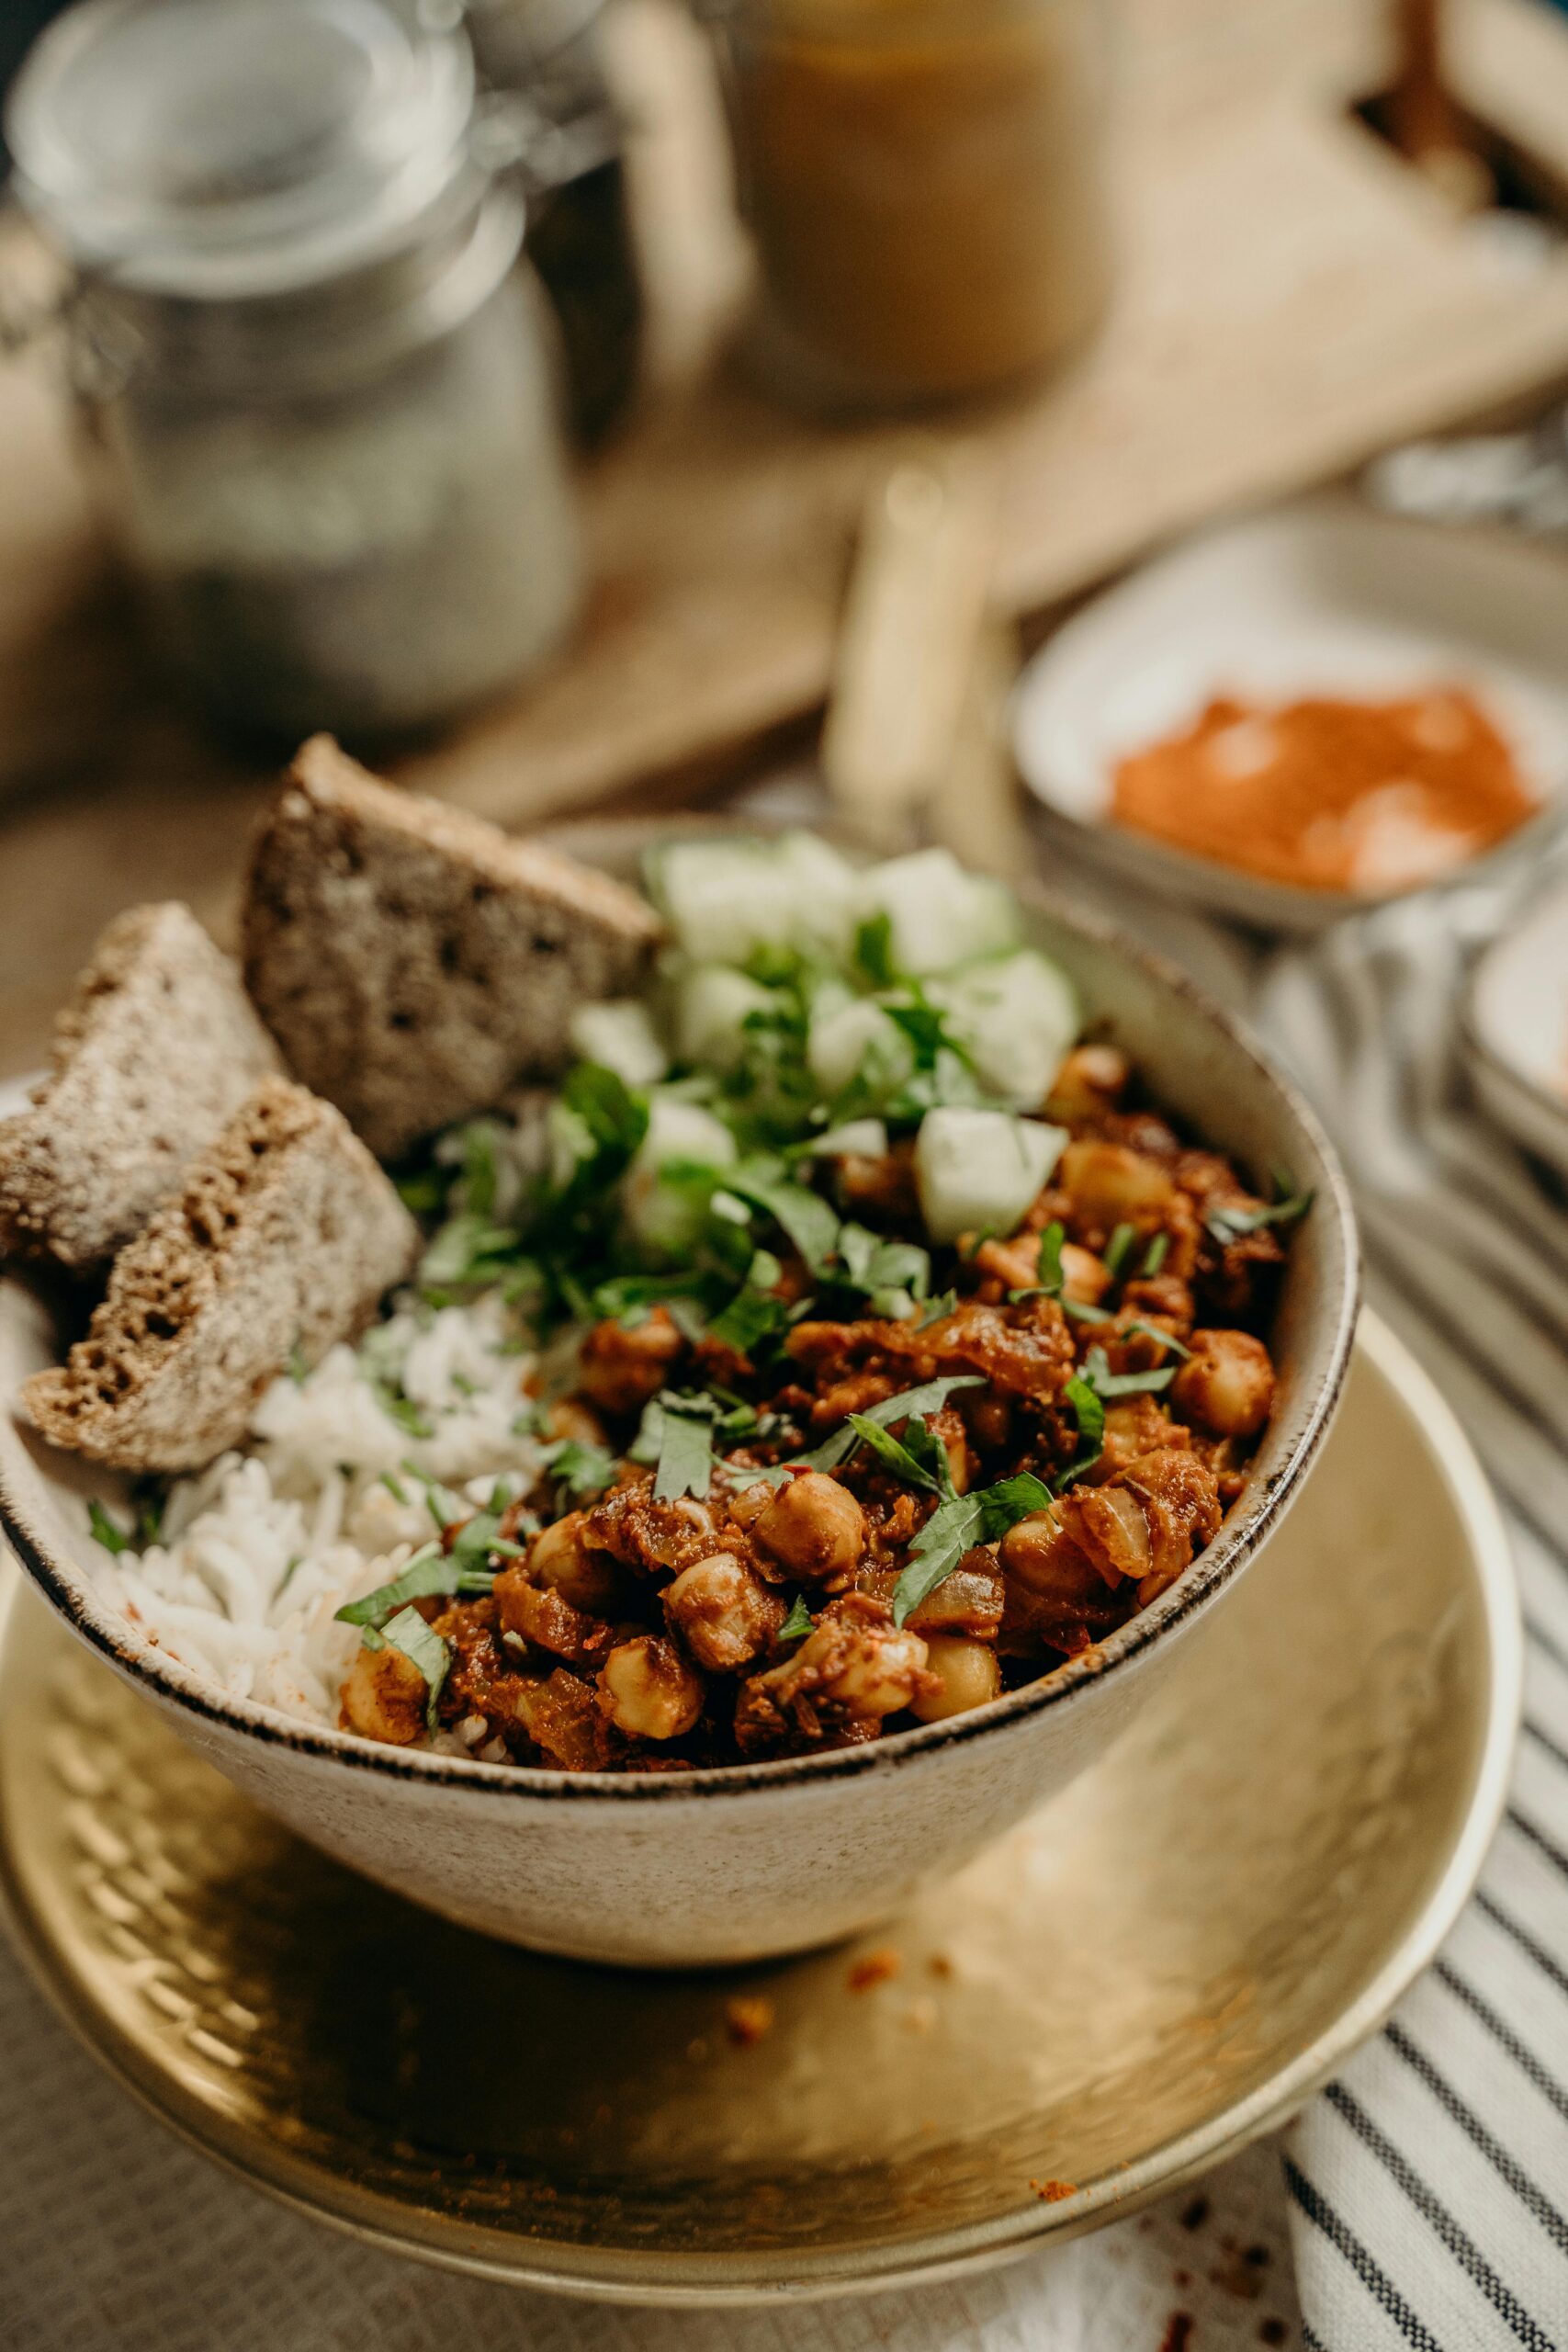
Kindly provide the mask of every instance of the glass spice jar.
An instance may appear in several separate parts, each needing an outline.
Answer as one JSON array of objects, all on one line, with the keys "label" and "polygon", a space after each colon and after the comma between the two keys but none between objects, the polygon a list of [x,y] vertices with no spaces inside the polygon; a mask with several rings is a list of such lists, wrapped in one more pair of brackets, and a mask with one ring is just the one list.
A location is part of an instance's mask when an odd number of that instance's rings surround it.
[{"label": "glass spice jar", "polygon": [[483,86],[513,103],[515,137],[528,194],[527,254],[553,305],[561,333],[570,422],[585,447],[599,443],[623,416],[635,395],[642,345],[643,304],[628,199],[622,119],[603,65],[600,37],[605,0],[468,0],[466,23]]},{"label": "glass spice jar", "polygon": [[1111,258],[1104,167],[1108,0],[698,0],[718,42],[744,214],[757,246],[763,289],[752,350],[777,390],[813,407],[896,407],[978,393],[1043,375],[1074,353],[1100,320],[1109,295]]},{"label": "glass spice jar", "polygon": [[321,726],[360,740],[402,734],[446,717],[521,676],[558,643],[580,601],[581,560],[570,484],[555,412],[549,332],[536,288],[515,267],[524,226],[521,199],[477,160],[472,58],[461,33],[431,25],[415,0],[88,0],[62,17],[34,50],[14,91],[6,122],[22,202],[73,267],[65,324],[70,369],[111,530],[139,585],[158,645],[189,690],[217,717],[290,741]]}]

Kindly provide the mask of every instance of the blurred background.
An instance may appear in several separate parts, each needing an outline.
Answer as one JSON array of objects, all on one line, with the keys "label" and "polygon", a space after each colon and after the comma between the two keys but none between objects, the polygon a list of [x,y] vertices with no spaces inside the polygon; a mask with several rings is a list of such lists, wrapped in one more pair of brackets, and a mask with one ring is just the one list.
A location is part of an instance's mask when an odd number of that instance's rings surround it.
[{"label": "blurred background", "polygon": [[[1013,674],[1087,597],[1184,533],[1325,484],[1441,531],[1541,544],[1568,529],[1559,389],[1568,373],[1568,15],[1536,0],[141,0],[51,11],[33,0],[4,15],[9,191],[0,234],[0,1070],[37,1066],[60,995],[109,913],[146,896],[186,895],[220,933],[250,820],[291,745],[320,726],[396,776],[520,827],[592,808],[713,800],[788,770],[876,839],[936,834],[986,863],[1078,857],[1103,876],[1115,761],[1245,681],[1193,651],[1180,688],[1137,695],[1097,782],[1050,750],[1061,697],[1015,746]],[[1393,560],[1431,684],[1511,661],[1543,694],[1541,646],[1455,644],[1473,587],[1456,579],[1439,615],[1409,606],[1421,563]],[[1539,708],[1517,722],[1550,774],[1524,779],[1533,800],[1556,795],[1554,721]],[[1135,625],[1114,656],[1119,689],[1159,672]],[[1011,775],[1019,756],[1033,786],[1026,831]],[[1227,908],[1266,927],[1283,906]]]}]

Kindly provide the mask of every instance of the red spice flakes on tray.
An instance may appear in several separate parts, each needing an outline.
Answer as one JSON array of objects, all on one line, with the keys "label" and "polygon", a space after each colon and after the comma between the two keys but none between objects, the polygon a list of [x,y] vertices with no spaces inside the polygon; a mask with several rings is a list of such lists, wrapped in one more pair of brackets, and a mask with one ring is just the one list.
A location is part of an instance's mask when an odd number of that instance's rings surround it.
[{"label": "red spice flakes on tray", "polygon": [[1217,695],[1190,727],[1119,762],[1111,803],[1114,820],[1188,853],[1296,887],[1372,894],[1418,887],[1494,846],[1533,815],[1538,806],[1501,731],[1472,695],[1461,687],[1441,687],[1404,698],[1375,702],[1308,697],[1274,708]]}]

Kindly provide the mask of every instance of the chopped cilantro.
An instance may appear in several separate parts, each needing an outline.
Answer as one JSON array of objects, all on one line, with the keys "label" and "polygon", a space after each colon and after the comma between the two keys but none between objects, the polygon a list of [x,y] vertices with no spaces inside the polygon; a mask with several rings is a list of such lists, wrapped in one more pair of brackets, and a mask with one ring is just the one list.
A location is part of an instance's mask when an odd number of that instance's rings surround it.
[{"label": "chopped cilantro", "polygon": [[980,1492],[985,1542],[996,1541],[1020,1521],[1049,1507],[1052,1499],[1049,1488],[1034,1475],[1025,1472],[1005,1478]]},{"label": "chopped cilantro", "polygon": [[[858,1418],[886,1428],[903,1419],[920,1419],[942,1408],[950,1395],[959,1390],[986,1385],[981,1374],[940,1377],[881,1401]],[[828,1470],[847,1458],[857,1442],[857,1431],[846,1424],[812,1452],[789,1464],[788,1468]]]},{"label": "chopped cilantro", "polygon": [[776,1163],[759,1157],[726,1172],[726,1189],[773,1218],[813,1272],[821,1272],[832,1260],[839,1242],[840,1221],[829,1203],[812,1190],[773,1173]]},{"label": "chopped cilantro", "polygon": [[412,1606],[391,1619],[383,1631],[367,1630],[369,1646],[391,1645],[409,1657],[423,1675],[429,1690],[426,1714],[427,1729],[434,1733],[437,1723],[437,1702],[451,1664],[452,1652],[449,1645],[433,1630]]},{"label": "chopped cilantro", "polygon": [[1182,1359],[1190,1359],[1191,1351],[1171,1333],[1159,1326],[1139,1318],[1129,1322],[1123,1329],[1123,1337],[1140,1334],[1145,1336],[1164,1350]]},{"label": "chopped cilantro", "polygon": [[1273,1179],[1278,1196],[1271,1205],[1243,1208],[1222,1204],[1207,1211],[1203,1221],[1209,1232],[1223,1247],[1269,1227],[1292,1224],[1305,1216],[1315,1198],[1312,1190],[1292,1191],[1292,1180],[1286,1171],[1275,1170]]},{"label": "chopped cilantro", "polygon": [[131,1540],[112,1521],[104,1508],[96,1498],[87,1503],[92,1538],[112,1555],[118,1555],[132,1548]]},{"label": "chopped cilantro", "polygon": [[446,1553],[439,1544],[429,1544],[414,1554],[394,1579],[357,1600],[345,1604],[334,1612],[334,1621],[378,1630],[395,1614],[415,1598],[456,1593],[459,1571],[455,1554]]},{"label": "chopped cilantro", "polygon": [[297,1338],[290,1350],[287,1362],[288,1375],[296,1385],[302,1385],[310,1372],[310,1365],[304,1352],[300,1340]]},{"label": "chopped cilantro", "polygon": [[848,1424],[889,1469],[907,1483],[934,1493],[942,1493],[941,1478],[919,1460],[913,1451],[895,1439],[867,1415],[851,1414]]},{"label": "chopped cilantro", "polygon": [[1151,1279],[1158,1275],[1168,1253],[1170,1238],[1168,1232],[1161,1230],[1154,1236],[1145,1253],[1141,1271],[1143,1277]]},{"label": "chopped cilantro", "polygon": [[1075,1414],[1078,1436],[1078,1449],[1074,1460],[1054,1483],[1058,1493],[1077,1479],[1097,1462],[1102,1450],[1105,1418],[1104,1404],[1093,1386],[1081,1374],[1076,1374],[1066,1382],[1063,1395]]},{"label": "chopped cilantro", "polygon": [[717,1409],[714,1400],[705,1396],[682,1396],[666,1392],[658,1401],[661,1408],[658,1461],[653,1487],[655,1500],[668,1500],[689,1495],[702,1498],[709,1492],[713,1465],[713,1436]]},{"label": "chopped cilantro", "polygon": [[907,1562],[893,1590],[892,1610],[896,1624],[902,1626],[924,1600],[953,1571],[965,1553],[983,1538],[984,1509],[980,1495],[971,1494],[942,1500],[911,1544]]},{"label": "chopped cilantro", "polygon": [[814,1623],[803,1595],[797,1594],[790,1611],[779,1630],[778,1639],[784,1642],[800,1642],[813,1631]]},{"label": "chopped cilantro", "polygon": [[615,1477],[615,1458],[607,1449],[592,1442],[567,1438],[556,1441],[541,1449],[540,1461],[555,1481],[581,1498],[604,1492]]},{"label": "chopped cilantro", "polygon": [[1113,1279],[1118,1276],[1136,1239],[1136,1229],[1132,1224],[1123,1222],[1116,1226],[1110,1238],[1103,1254],[1103,1260]]},{"label": "chopped cilantro", "polygon": [[1141,1393],[1156,1393],[1168,1387],[1175,1376],[1175,1366],[1154,1370],[1111,1374],[1104,1350],[1097,1345],[1089,1350],[1085,1367],[1085,1375],[1099,1397],[1109,1398]]}]

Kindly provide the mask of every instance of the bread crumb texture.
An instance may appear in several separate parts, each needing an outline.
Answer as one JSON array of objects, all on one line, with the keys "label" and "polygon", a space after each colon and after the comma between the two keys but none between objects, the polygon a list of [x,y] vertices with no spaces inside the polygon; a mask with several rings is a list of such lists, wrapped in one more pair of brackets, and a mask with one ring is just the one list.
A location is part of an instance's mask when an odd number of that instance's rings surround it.
[{"label": "bread crumb texture", "polygon": [[92,1269],[110,1258],[178,1187],[194,1158],[213,1140],[263,1076],[280,1068],[277,1051],[245,995],[237,964],[220,952],[187,908],[170,901],[132,908],[107,926],[55,1024],[49,1073],[35,1091],[32,1107],[0,1124],[0,1252],[51,1257],[72,1270]]},{"label": "bread crumb texture", "polygon": [[130,1472],[196,1469],[244,1438],[256,1400],[299,1347],[309,1362],[364,1325],[386,1291],[408,1273],[419,1248],[419,1233],[389,1182],[336,1110],[285,1080],[265,1079],[191,1170],[180,1197],[161,1209],[115,1261],[105,1299],[63,1365],[37,1374],[22,1388],[25,1406],[43,1436],[61,1446]]},{"label": "bread crumb texture", "polygon": [[636,893],[538,844],[514,840],[472,815],[381,784],[322,736],[304,745],[255,844],[243,922],[245,974],[254,999],[295,1075],[341,1108],[377,1156],[392,1159],[420,1137],[494,1104],[518,1079],[551,1075],[570,1060],[570,1016],[582,1001],[624,993],[637,985],[659,930],[654,913]]}]

